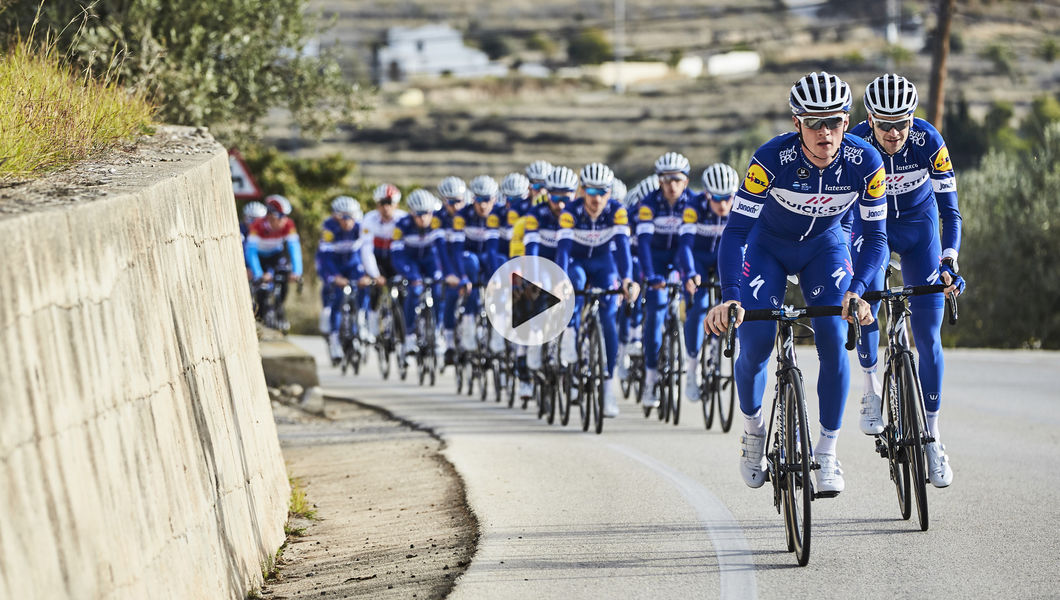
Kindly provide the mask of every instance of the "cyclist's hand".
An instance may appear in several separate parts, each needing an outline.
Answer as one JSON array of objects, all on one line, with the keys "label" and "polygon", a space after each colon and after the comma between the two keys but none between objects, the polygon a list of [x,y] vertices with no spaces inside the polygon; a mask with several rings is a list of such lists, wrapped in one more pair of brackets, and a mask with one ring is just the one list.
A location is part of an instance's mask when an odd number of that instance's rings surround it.
[{"label": "cyclist's hand", "polygon": [[373,279],[366,275],[359,278],[358,283],[358,287],[367,287],[372,283]]},{"label": "cyclist's hand", "polygon": [[273,276],[271,272],[265,272],[261,278],[261,281],[265,282],[269,282],[273,280]]},{"label": "cyclist's hand", "polygon": [[460,284],[460,280],[458,276],[451,274],[450,275],[446,275],[444,280],[447,285],[451,287],[455,287]]},{"label": "cyclist's hand", "polygon": [[377,285],[382,286],[386,284],[386,279],[385,277],[381,275],[374,280]]},{"label": "cyclist's hand", "polygon": [[851,299],[857,299],[857,316],[859,323],[863,326],[868,325],[874,322],[870,306],[867,302],[863,301],[858,295],[849,291],[844,294],[842,305],[843,310],[842,317],[846,322],[852,322],[851,317],[848,313],[848,306]]},{"label": "cyclist's hand", "polygon": [[716,305],[709,310],[704,322],[704,326],[707,332],[712,333],[719,336],[723,335],[730,325],[728,321],[728,313],[729,305],[736,304],[738,308],[736,321],[732,326],[737,327],[743,322],[743,318],[745,311],[740,305],[738,301],[732,300],[730,301]]},{"label": "cyclist's hand", "polygon": [[944,291],[944,295],[952,294],[956,296],[960,295],[965,289],[965,280],[960,276],[954,273],[947,264],[942,264],[939,269],[941,281],[948,286]]},{"label": "cyclist's hand", "polygon": [[629,302],[635,301],[639,293],[639,285],[635,282],[628,278],[624,278],[622,282],[623,297]]},{"label": "cyclist's hand", "polygon": [[665,286],[665,282],[664,278],[657,276],[650,278],[646,281],[646,287],[653,289],[663,289]]},{"label": "cyclist's hand", "polygon": [[340,288],[345,286],[349,284],[349,279],[341,275],[335,275],[332,280],[333,284]]},{"label": "cyclist's hand", "polygon": [[685,281],[685,289],[690,295],[694,295],[701,284],[701,279],[698,274]]},{"label": "cyclist's hand", "polygon": [[472,289],[472,283],[469,281],[463,281],[460,289],[460,293],[466,295],[471,293]]}]

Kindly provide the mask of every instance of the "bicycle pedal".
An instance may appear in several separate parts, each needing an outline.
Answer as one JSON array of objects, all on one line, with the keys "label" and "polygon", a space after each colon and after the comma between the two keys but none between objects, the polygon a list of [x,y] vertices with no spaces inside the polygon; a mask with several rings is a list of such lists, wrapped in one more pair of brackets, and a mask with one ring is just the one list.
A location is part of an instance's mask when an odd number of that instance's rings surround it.
[{"label": "bicycle pedal", "polygon": [[814,492],[813,497],[815,499],[826,499],[833,498],[837,497],[840,493],[839,491],[826,491],[824,492]]}]

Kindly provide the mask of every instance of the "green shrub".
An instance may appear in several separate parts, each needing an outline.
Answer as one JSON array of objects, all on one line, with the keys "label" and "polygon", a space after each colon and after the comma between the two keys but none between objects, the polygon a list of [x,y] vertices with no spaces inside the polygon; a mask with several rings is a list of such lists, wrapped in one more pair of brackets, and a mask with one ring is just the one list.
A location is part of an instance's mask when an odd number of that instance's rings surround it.
[{"label": "green shrub", "polygon": [[568,47],[568,56],[571,62],[578,64],[599,64],[611,59],[613,55],[613,50],[603,31],[597,28],[587,28],[578,32],[570,41]]}]

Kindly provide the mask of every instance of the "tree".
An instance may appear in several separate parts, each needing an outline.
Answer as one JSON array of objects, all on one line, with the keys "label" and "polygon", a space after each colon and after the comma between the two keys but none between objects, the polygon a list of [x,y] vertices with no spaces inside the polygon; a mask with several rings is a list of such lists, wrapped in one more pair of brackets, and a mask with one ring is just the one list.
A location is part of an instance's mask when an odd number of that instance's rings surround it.
[{"label": "tree", "polygon": [[[363,106],[358,90],[344,80],[338,63],[328,52],[318,53],[311,48],[310,35],[315,33],[316,21],[306,13],[307,0],[98,0],[44,1],[34,35],[49,38],[81,68],[118,77],[126,85],[148,90],[160,107],[160,119],[170,123],[209,126],[223,137],[253,135],[258,122],[274,107],[287,107],[305,132],[317,136],[338,120],[349,120]],[[0,36],[8,45],[16,35],[27,35],[37,14],[37,2],[21,2],[0,11]]]},{"label": "tree", "polygon": [[570,41],[568,47],[568,57],[574,64],[599,64],[610,59],[613,55],[612,47],[602,30],[595,28],[586,28],[577,33]]}]

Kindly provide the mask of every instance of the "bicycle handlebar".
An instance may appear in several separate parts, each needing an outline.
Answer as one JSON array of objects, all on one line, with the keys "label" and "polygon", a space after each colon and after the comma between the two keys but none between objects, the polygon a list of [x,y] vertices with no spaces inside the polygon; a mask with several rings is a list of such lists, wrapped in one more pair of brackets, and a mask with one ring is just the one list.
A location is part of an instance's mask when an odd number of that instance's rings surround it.
[{"label": "bicycle handlebar", "polygon": [[[869,291],[863,294],[862,298],[869,302],[878,300],[931,294],[943,292],[948,286],[944,284],[933,284],[931,285],[925,285],[898,287],[883,290]],[[948,317],[948,321],[950,325],[955,325],[958,319],[957,300],[955,295],[951,294],[947,294],[945,300]]]},{"label": "bicycle handlebar", "polygon": [[[813,317],[842,316],[843,306],[810,306],[808,307],[787,307],[771,309],[755,309],[745,310],[743,321],[761,321],[765,320],[784,321],[794,321],[803,317]],[[846,350],[853,350],[861,335],[861,328],[856,316],[856,300],[852,299],[848,309],[848,314],[854,315],[853,323],[848,324],[848,330],[846,346]],[[723,353],[727,359],[733,355],[734,325],[738,309],[736,304],[729,304],[729,325],[725,334],[725,347]]]},{"label": "bicycle handlebar", "polygon": [[579,291],[575,291],[575,296],[602,296],[623,294],[624,290],[620,288],[618,289],[609,289],[605,290],[601,288],[589,288]]},{"label": "bicycle handlebar", "polygon": [[739,308],[737,304],[733,303],[729,305],[728,312],[728,326],[725,333],[725,337],[723,354],[727,358],[731,358],[733,354],[733,349],[735,329],[734,325],[738,312]]},{"label": "bicycle handlebar", "polygon": [[854,349],[861,336],[861,327],[857,312],[858,303],[856,298],[851,298],[848,307],[848,314],[851,318],[851,321],[848,325],[847,341],[845,346],[848,351]]}]

